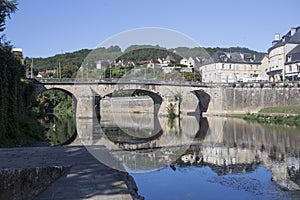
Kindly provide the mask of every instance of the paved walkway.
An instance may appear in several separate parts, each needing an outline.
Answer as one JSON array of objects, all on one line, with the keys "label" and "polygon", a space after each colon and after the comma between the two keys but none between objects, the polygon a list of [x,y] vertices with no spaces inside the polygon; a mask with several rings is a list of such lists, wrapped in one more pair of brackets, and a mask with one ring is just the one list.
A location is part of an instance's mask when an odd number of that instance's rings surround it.
[{"label": "paved walkway", "polygon": [[79,146],[65,146],[61,147],[36,147],[22,148],[0,149],[0,168],[30,168],[50,166],[72,166],[71,170],[64,176],[60,178],[49,186],[46,190],[39,194],[36,199],[41,200],[46,200],[91,199],[99,200],[120,199],[125,200],[132,199],[125,181],[126,179],[126,174],[115,170],[108,167],[96,160],[93,156],[89,154],[85,147]]}]

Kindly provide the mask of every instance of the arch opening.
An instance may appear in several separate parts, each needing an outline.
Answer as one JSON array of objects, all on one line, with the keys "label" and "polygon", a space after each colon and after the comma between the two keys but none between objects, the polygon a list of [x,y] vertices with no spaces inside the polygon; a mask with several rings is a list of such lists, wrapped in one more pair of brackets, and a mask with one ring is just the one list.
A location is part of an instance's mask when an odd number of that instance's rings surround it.
[{"label": "arch opening", "polygon": [[75,123],[76,104],[77,102],[76,98],[72,94],[72,93],[64,89],[58,88],[52,88],[48,89],[45,87],[37,93],[36,92],[36,97],[33,103],[34,110],[41,124],[44,128],[45,132],[45,139],[49,143],[54,146],[59,146],[69,144],[73,142],[77,138],[77,133]]},{"label": "arch opening", "polygon": [[[98,104],[98,100],[103,101],[100,103],[101,117],[100,123],[102,127],[103,132],[108,138],[112,138],[113,142],[120,143],[144,143],[156,139],[162,135],[162,128],[158,119],[158,112],[163,100],[159,95],[150,91],[138,89],[130,89],[126,90],[119,90],[112,93],[107,94],[101,98],[95,98]],[[107,124],[109,120],[111,124]],[[114,139],[118,137],[121,139]],[[103,120],[101,124],[101,122],[102,118]],[[143,109],[147,109],[146,111]]]},{"label": "arch opening", "polygon": [[[190,92],[195,95],[197,97],[198,101],[198,102],[194,115],[195,113],[197,117],[198,116],[202,117],[203,112],[207,112],[211,97],[209,97],[211,96],[204,91],[202,90],[195,90]],[[199,112],[199,116],[198,114]]]}]

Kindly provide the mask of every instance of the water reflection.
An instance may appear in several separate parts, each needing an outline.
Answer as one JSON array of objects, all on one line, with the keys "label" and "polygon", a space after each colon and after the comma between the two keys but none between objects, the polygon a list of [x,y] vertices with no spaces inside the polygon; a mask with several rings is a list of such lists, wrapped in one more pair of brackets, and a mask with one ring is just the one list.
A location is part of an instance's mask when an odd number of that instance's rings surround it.
[{"label": "water reflection", "polygon": [[46,136],[49,141],[50,141],[51,145],[57,146],[58,145],[64,145],[69,143],[73,141],[76,136],[76,133],[74,123],[74,119],[72,116],[64,115],[47,115],[42,121],[42,123],[46,130]]},{"label": "water reflection", "polygon": [[[224,178],[209,177],[206,182],[217,182],[222,185],[235,187],[231,183],[235,181],[247,187],[246,181],[259,182],[260,178],[253,180],[243,175],[255,173],[265,176],[269,173],[272,175],[267,179],[281,189],[295,191],[300,189],[300,175],[299,171],[300,157],[300,134],[296,127],[289,127],[251,123],[239,119],[215,117],[206,117],[199,119],[193,116],[182,116],[180,120],[176,119],[171,127],[167,119],[159,118],[158,119],[163,132],[155,137],[139,142],[134,142],[134,137],[126,137],[125,134],[129,132],[136,132],[132,135],[142,134],[143,137],[150,136],[155,126],[153,117],[140,114],[131,117],[137,121],[138,127],[131,122],[127,124],[125,118],[122,123],[117,126],[111,114],[103,114],[101,118],[101,124],[105,135],[116,145],[121,149],[125,149],[127,153],[115,151],[112,155],[123,163],[127,170],[134,174],[143,172],[152,171],[168,165],[170,170],[203,168],[209,167],[214,173]],[[147,172],[144,176],[143,182],[147,177]],[[237,191],[240,186],[236,185]],[[121,119],[123,115],[119,113]],[[164,172],[161,170],[156,173]],[[120,130],[126,130],[121,133]]]}]

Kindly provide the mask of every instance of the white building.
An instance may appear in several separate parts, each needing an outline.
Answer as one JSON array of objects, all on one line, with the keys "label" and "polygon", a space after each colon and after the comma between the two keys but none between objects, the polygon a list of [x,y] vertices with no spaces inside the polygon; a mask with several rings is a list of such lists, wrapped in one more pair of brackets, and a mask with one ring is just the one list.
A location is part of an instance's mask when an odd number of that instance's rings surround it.
[{"label": "white building", "polygon": [[261,73],[261,66],[260,68],[261,62],[255,61],[255,56],[248,53],[240,53],[236,52],[232,53],[221,52],[219,51],[214,54],[209,61],[205,62],[200,68],[202,72],[202,82],[214,82],[218,83],[219,82],[227,83],[240,82],[238,81],[246,82],[253,79],[257,78],[262,79],[266,79],[266,77],[259,77],[266,73]]},{"label": "white building", "polygon": [[285,70],[285,75],[286,79],[290,80],[291,81],[295,81],[300,80],[300,45],[298,45],[286,55]]},{"label": "white building", "polygon": [[270,76],[270,80],[273,81],[296,80],[294,79],[298,78],[299,72],[298,65],[299,67],[299,55],[300,35],[300,26],[295,28],[291,28],[289,32],[280,39],[280,35],[276,34],[273,42],[272,43],[272,47],[268,49],[269,66],[266,72]]}]

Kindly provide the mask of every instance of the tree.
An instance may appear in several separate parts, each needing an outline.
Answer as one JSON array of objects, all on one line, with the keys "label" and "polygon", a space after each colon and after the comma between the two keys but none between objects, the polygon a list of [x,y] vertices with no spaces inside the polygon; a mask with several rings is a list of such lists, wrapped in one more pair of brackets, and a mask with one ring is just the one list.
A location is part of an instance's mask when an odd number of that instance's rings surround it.
[{"label": "tree", "polygon": [[[34,137],[36,139],[41,137],[40,133],[43,131],[30,108],[31,106],[33,86],[24,80],[25,74],[25,66],[22,65],[19,59],[15,58],[11,51],[11,47],[4,44],[0,40],[0,113],[0,147],[19,146],[25,145],[31,142]],[[16,1],[0,0],[0,32],[5,29],[5,21],[6,17],[10,17],[10,14],[16,10]]]},{"label": "tree", "polygon": [[0,32],[1,32],[5,30],[5,21],[6,17],[10,18],[10,15],[16,11],[17,7],[17,1],[15,0],[10,0],[12,1],[6,0],[0,0]]},{"label": "tree", "polygon": [[78,66],[72,65],[66,65],[68,66],[64,66],[62,69],[61,76],[63,78],[75,78],[77,74],[77,72],[79,68]]}]

